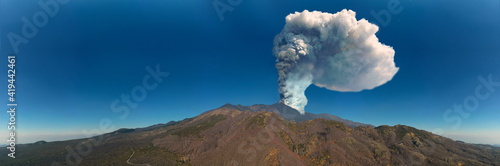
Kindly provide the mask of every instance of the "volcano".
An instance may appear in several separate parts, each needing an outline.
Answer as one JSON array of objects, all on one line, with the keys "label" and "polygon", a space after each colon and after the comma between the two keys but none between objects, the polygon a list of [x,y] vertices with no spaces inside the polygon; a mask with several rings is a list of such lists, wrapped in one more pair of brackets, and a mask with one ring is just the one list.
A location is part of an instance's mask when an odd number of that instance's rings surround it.
[{"label": "volcano", "polygon": [[4,148],[0,152],[0,165],[218,165],[353,165],[500,165],[500,148],[487,145],[470,144],[450,139],[408,126],[401,125],[391,126],[375,126],[351,121],[329,114],[317,114],[307,113],[303,116],[296,110],[280,103],[270,105],[260,105],[246,106],[226,104],[216,109],[210,110],[192,118],[155,125],[143,128],[123,129],[90,138],[63,141],[26,144],[19,145],[15,160],[6,160],[8,151]]}]

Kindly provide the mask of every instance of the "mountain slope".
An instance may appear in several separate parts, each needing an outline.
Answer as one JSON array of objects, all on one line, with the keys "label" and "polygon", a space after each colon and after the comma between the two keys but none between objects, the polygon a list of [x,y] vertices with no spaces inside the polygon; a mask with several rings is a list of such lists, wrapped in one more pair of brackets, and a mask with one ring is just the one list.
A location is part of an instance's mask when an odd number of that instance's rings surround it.
[{"label": "mountain slope", "polygon": [[260,104],[249,106],[236,105],[226,104],[219,108],[225,108],[234,109],[238,110],[243,111],[247,110],[253,112],[263,111],[272,112],[282,117],[286,120],[291,121],[298,122],[321,118],[338,121],[346,124],[352,127],[364,126],[373,127],[372,125],[355,122],[345,119],[340,118],[340,117],[325,113],[317,114],[306,112],[305,115],[301,115],[298,111],[282,103],[276,103],[272,105],[266,105]]},{"label": "mountain slope", "polygon": [[[352,127],[342,122],[324,119],[303,120],[299,122],[289,121],[270,110],[273,106],[257,105],[250,109],[233,108],[238,106],[227,105],[206,112],[196,117],[177,122],[171,122],[138,129],[123,129],[97,137],[86,139],[23,145],[18,146],[18,157],[14,160],[7,159],[5,150],[0,151],[0,160],[3,165],[50,165],[55,161],[64,164],[79,163],[83,165],[126,165],[127,158],[131,157],[130,162],[136,164],[165,165],[416,165],[500,165],[500,148],[495,148],[491,146],[467,144],[454,141],[425,131],[402,125],[373,127],[365,126]],[[80,161],[71,156],[69,161],[67,147],[72,147],[81,157]],[[98,145],[92,146],[90,150],[84,146],[80,149],[74,147],[101,141]]]}]

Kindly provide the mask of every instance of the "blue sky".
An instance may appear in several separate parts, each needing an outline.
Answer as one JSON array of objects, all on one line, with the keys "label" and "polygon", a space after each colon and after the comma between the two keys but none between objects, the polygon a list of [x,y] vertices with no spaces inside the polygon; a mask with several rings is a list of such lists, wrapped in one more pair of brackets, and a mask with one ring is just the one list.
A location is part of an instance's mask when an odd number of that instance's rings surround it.
[{"label": "blue sky", "polygon": [[[395,63],[400,70],[391,81],[377,88],[356,93],[336,92],[312,86],[306,92],[309,102],[305,111],[316,113],[328,113],[352,120],[375,125],[390,125],[403,124],[430,131],[440,129],[449,137],[475,143],[500,144],[500,86],[487,99],[479,101],[479,107],[468,118],[460,117],[462,123],[454,130],[455,121],[446,121],[442,115],[455,104],[462,104],[467,97],[474,94],[476,87],[481,84],[477,77],[492,75],[494,81],[500,82],[500,5],[498,0],[464,1],[399,0],[402,12],[391,15],[391,20],[385,27],[370,13],[387,10],[389,1],[293,1],[254,1],[244,0],[231,11],[225,12],[221,21],[211,1],[127,1],[113,0],[105,1],[89,0],[85,1],[73,1],[60,6],[57,14],[49,20],[27,44],[20,44],[16,65],[18,112],[17,116],[19,143],[25,143],[40,140],[61,140],[82,137],[81,131],[99,128],[99,122],[103,119],[110,119],[116,128],[132,127],[142,127],[195,116],[205,111],[216,108],[226,103],[247,105],[258,104],[273,104],[279,100],[275,60],[272,54],[273,37],[281,31],[285,23],[285,16],[296,11],[313,10],[335,13],[343,9],[355,10],[358,19],[364,18],[380,27],[377,36],[382,43],[392,46],[396,52]],[[0,4],[0,53],[5,57],[14,51],[7,37],[8,32],[22,34],[22,16],[32,20],[33,14],[43,9],[35,1],[21,0],[2,0]],[[157,66],[169,74],[157,88],[148,92],[146,97],[126,118],[120,119],[121,114],[112,111],[110,105],[123,94],[129,94],[135,86],[140,86],[144,76],[148,75],[147,66],[153,67]],[[4,113],[0,115],[0,124],[7,124],[8,114]],[[0,136],[7,137],[8,129],[1,129]],[[7,87],[6,76],[0,86]],[[458,113],[451,113],[447,117],[459,117]],[[7,94],[2,98],[7,104]],[[8,109],[4,103],[1,110]]]}]

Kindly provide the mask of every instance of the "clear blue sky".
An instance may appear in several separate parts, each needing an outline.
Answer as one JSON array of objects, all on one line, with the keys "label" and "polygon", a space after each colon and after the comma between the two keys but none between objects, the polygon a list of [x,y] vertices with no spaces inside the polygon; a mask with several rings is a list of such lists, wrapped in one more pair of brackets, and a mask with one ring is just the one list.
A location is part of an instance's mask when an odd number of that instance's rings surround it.
[{"label": "clear blue sky", "polygon": [[[313,10],[335,13],[343,9],[355,10],[358,19],[364,18],[381,26],[377,36],[382,43],[392,46],[396,52],[395,61],[400,70],[390,82],[377,88],[357,93],[342,93],[311,86],[306,92],[309,102],[305,110],[314,113],[328,113],[352,120],[375,125],[389,125],[404,124],[431,131],[442,129],[447,137],[477,143],[500,144],[500,86],[485,100],[479,101],[479,108],[467,118],[460,117],[462,123],[454,130],[455,121],[447,121],[442,117],[446,110],[452,108],[454,103],[462,104],[468,96],[473,95],[480,82],[476,77],[492,75],[494,81],[500,81],[500,5],[498,0],[465,1],[399,0],[402,12],[391,15],[391,20],[385,27],[369,12],[387,10],[389,0],[334,1],[244,0],[231,11],[225,12],[223,22],[218,16],[211,1],[161,0],[153,1],[88,0],[71,2],[60,6],[57,14],[49,20],[27,44],[20,44],[17,59],[17,90],[18,112],[17,116],[19,143],[25,143],[40,140],[61,140],[83,136],[80,131],[98,128],[100,119],[107,118],[118,128],[136,128],[191,117],[227,103],[247,105],[258,104],[273,104],[279,100],[275,60],[272,54],[273,37],[281,31],[285,23],[285,16],[296,11]],[[14,51],[7,37],[9,32],[22,35],[22,16],[32,20],[34,13],[42,10],[37,1],[19,0],[1,0],[0,5],[0,52],[4,58]],[[121,114],[112,112],[110,105],[123,94],[129,94],[134,87],[141,84],[148,65],[154,68],[158,64],[161,70],[171,74],[155,89],[147,92],[146,98],[123,120],[119,118]],[[9,116],[5,112],[0,115],[0,124],[6,127]],[[0,137],[8,137],[7,129],[0,129]],[[0,84],[7,91],[7,75]],[[458,113],[450,113],[448,117],[459,117]],[[7,104],[7,93],[1,99]],[[2,110],[7,110],[6,104],[1,104]]]}]

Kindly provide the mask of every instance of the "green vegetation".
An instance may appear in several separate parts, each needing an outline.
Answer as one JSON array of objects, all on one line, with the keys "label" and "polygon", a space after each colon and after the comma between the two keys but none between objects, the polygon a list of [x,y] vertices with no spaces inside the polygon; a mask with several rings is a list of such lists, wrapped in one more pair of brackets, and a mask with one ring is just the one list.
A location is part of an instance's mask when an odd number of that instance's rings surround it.
[{"label": "green vegetation", "polygon": [[266,117],[265,113],[260,113],[256,115],[249,119],[249,121],[247,125],[247,127],[251,128],[255,125],[260,126],[264,126],[265,124],[265,120],[267,116]]},{"label": "green vegetation", "polygon": [[394,126],[395,131],[393,132],[397,133],[397,138],[401,140],[406,134],[411,133],[409,134],[413,133],[416,136],[421,138],[424,139],[434,140],[430,134],[431,133],[429,133],[425,131],[416,129],[412,127],[400,125],[395,125],[397,126]]},{"label": "green vegetation", "polygon": [[69,146],[70,147],[75,147],[79,142],[83,140],[83,139],[79,140],[73,140],[61,142],[50,142],[42,144],[22,144],[16,145],[16,158],[14,159],[6,156],[10,151],[4,147],[0,151],[0,165],[4,166],[24,166],[33,165],[33,163],[49,163],[45,165],[50,165],[53,161],[65,161],[65,156],[68,152],[66,151],[65,147]]},{"label": "green vegetation", "polygon": [[292,122],[286,122],[286,126],[290,129],[296,134],[300,134],[300,131],[302,131],[306,129],[306,125],[300,125],[296,123]]},{"label": "green vegetation", "polygon": [[326,165],[324,164],[329,162],[328,161],[330,158],[329,153],[331,153],[327,150],[322,152],[322,155],[320,155],[313,157],[311,161],[310,160],[309,165]]},{"label": "green vegetation", "polygon": [[172,135],[177,135],[181,137],[185,137],[189,135],[198,134],[201,132],[214,126],[218,123],[226,119],[226,116],[224,115],[214,115],[204,119],[203,121],[198,124],[194,126],[190,126],[182,128],[172,133]]},{"label": "green vegetation", "polygon": [[[130,162],[136,164],[140,164],[161,165],[172,165],[187,166],[191,166],[190,161],[189,163],[189,158],[166,150],[165,149],[154,147],[151,143],[149,146],[137,148],[132,148],[135,152],[134,156],[130,159]],[[131,149],[129,153],[133,152],[131,151]]]},{"label": "green vegetation", "polygon": [[333,126],[345,132],[346,133],[350,133],[351,129],[352,128],[350,128],[346,125],[343,123],[337,121],[329,120],[323,120],[322,123],[328,126]]},{"label": "green vegetation", "polygon": [[292,150],[293,144],[292,140],[291,139],[288,134],[284,131],[283,130],[279,130],[278,132],[280,137],[283,141],[288,147],[291,151]]},{"label": "green vegetation", "polygon": [[302,143],[295,144],[291,139],[289,135],[284,131],[283,130],[279,130],[278,133],[280,137],[290,150],[295,153],[300,155],[304,153],[306,150],[306,145]]},{"label": "green vegetation", "polygon": [[378,160],[383,158],[387,156],[386,155],[387,149],[382,146],[382,145],[377,142],[373,141],[373,143],[372,141],[370,147],[372,150],[373,155],[374,153],[374,158]]}]

